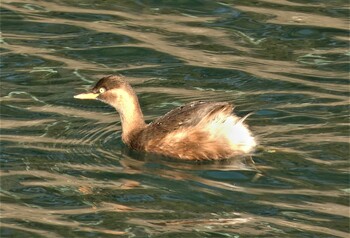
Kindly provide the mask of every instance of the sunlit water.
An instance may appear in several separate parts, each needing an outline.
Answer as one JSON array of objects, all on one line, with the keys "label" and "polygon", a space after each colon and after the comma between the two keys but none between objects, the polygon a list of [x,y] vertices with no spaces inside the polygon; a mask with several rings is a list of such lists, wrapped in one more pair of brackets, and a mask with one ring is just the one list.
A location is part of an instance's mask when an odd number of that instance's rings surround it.
[{"label": "sunlit water", "polygon": [[[91,1],[68,0],[64,1],[2,0],[1,12],[1,237],[268,237],[347,237],[349,230],[349,143],[348,20],[347,1],[266,0],[224,1]],[[73,99],[73,95],[83,92],[101,77],[110,74],[123,74],[137,91],[145,117],[149,121],[184,103],[196,100],[229,101],[235,104],[235,112],[241,116],[254,112],[246,121],[260,143],[252,158],[233,159],[217,163],[187,162],[131,151],[121,142],[120,120],[114,109],[97,101],[82,101]]]}]

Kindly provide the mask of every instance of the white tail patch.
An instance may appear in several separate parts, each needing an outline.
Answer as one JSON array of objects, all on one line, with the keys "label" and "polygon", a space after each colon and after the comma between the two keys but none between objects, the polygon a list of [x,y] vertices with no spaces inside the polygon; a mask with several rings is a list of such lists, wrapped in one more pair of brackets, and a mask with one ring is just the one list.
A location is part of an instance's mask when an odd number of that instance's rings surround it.
[{"label": "white tail patch", "polygon": [[211,121],[206,123],[204,129],[208,131],[210,135],[213,140],[221,141],[225,138],[227,143],[231,145],[232,150],[239,152],[247,153],[251,152],[256,145],[256,141],[247,127],[243,122],[250,114],[243,118],[239,118],[233,115],[218,114],[216,118]]}]

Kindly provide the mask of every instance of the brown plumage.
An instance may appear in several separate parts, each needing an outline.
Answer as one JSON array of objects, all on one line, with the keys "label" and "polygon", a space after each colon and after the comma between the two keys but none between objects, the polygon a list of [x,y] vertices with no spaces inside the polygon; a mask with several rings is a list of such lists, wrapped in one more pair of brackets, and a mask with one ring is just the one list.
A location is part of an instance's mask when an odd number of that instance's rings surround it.
[{"label": "brown plumage", "polygon": [[192,102],[174,109],[151,123],[147,125],[144,121],[143,117],[136,94],[128,83],[119,76],[109,76],[103,78],[92,88],[91,93],[78,94],[75,98],[84,99],[98,99],[113,106],[117,110],[121,117],[122,129],[122,140],[129,146],[134,149],[187,160],[220,159],[229,158],[238,155],[246,154],[252,151],[256,144],[254,139],[242,119],[232,114],[233,106],[226,102]]}]

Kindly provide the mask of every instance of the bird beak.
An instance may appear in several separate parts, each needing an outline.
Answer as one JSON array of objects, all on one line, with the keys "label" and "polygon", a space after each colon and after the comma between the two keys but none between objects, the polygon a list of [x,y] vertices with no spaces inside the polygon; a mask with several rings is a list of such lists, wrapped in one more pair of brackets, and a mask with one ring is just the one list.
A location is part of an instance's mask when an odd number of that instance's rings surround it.
[{"label": "bird beak", "polygon": [[81,99],[95,99],[100,95],[97,93],[83,93],[81,94],[75,95],[74,98]]}]

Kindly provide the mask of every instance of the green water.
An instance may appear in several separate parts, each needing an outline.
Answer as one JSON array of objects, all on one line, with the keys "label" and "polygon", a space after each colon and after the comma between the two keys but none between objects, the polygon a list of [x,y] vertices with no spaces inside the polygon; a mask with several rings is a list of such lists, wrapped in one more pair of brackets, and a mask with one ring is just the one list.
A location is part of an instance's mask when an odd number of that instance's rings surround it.
[{"label": "green water", "polygon": [[[2,0],[1,7],[1,227],[0,237],[267,237],[349,237],[349,86],[348,0],[324,1],[288,0],[204,1],[84,1]],[[216,163],[192,163],[131,151],[121,141],[120,120],[114,109],[97,101],[75,100],[72,96],[89,88],[100,78],[110,74],[123,74],[137,91],[146,120],[150,121],[179,105],[195,100],[228,101],[235,105],[235,111],[240,117],[254,111],[247,122],[259,142],[259,147],[251,158],[237,159]]]}]

